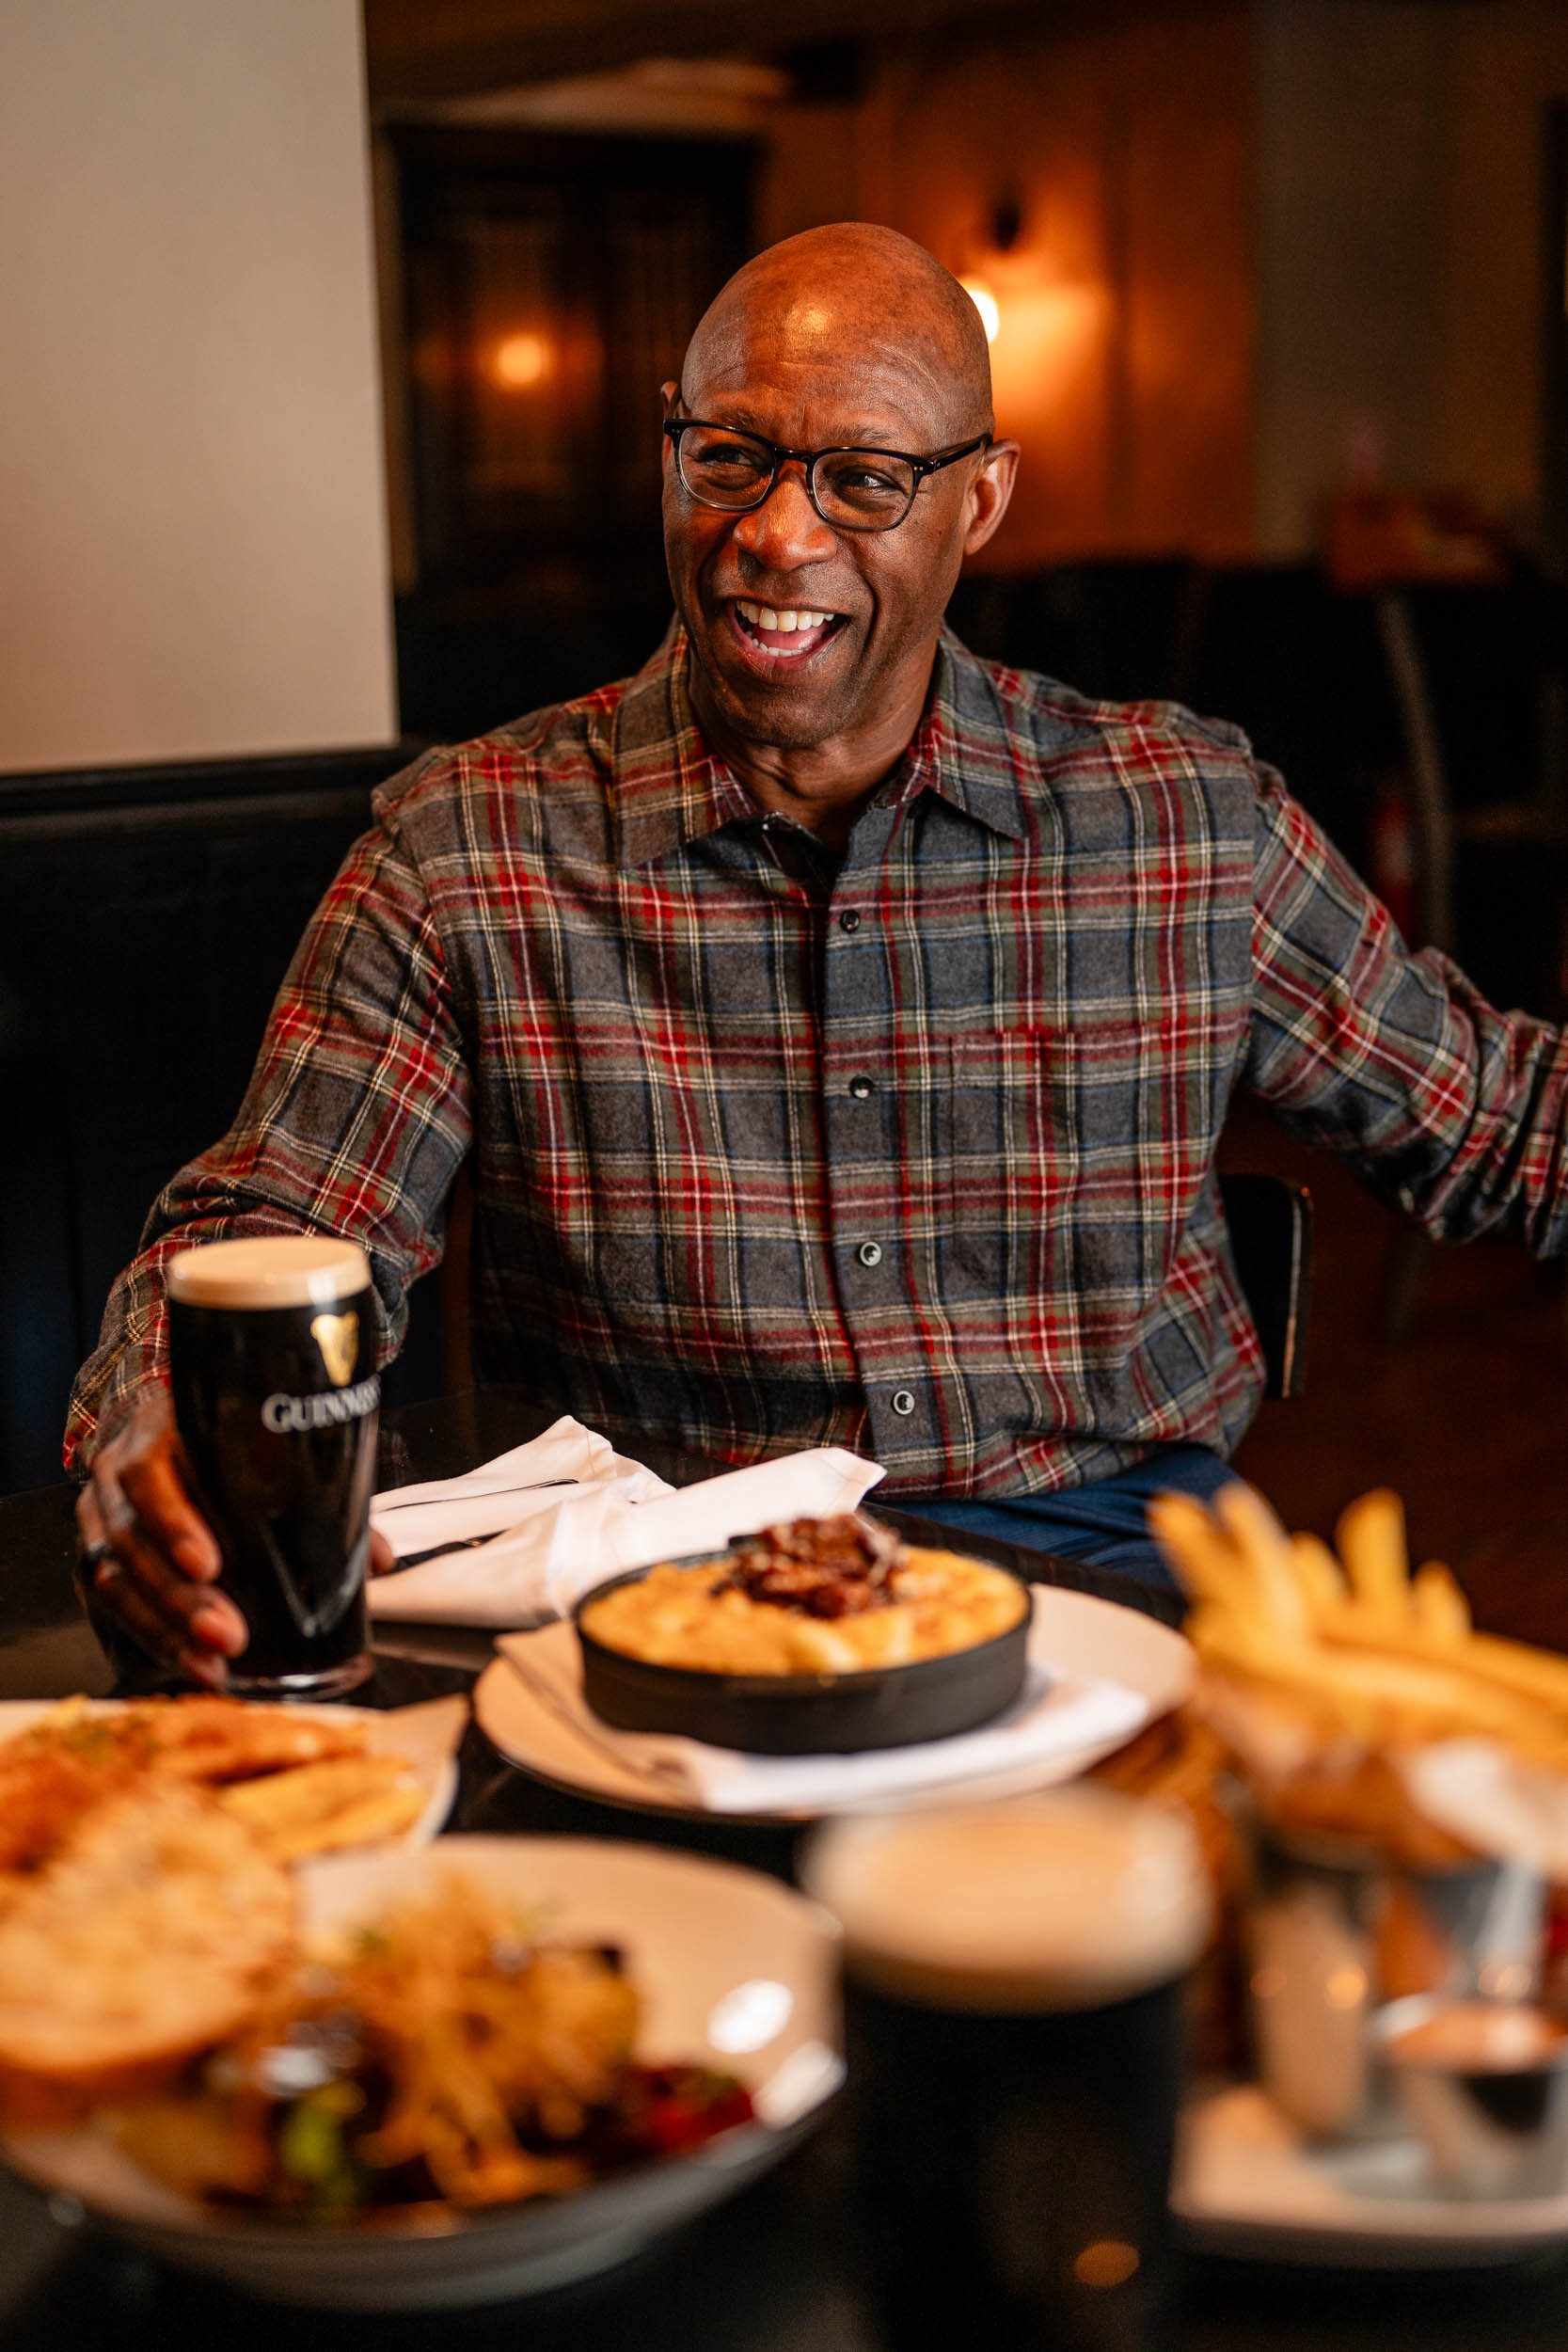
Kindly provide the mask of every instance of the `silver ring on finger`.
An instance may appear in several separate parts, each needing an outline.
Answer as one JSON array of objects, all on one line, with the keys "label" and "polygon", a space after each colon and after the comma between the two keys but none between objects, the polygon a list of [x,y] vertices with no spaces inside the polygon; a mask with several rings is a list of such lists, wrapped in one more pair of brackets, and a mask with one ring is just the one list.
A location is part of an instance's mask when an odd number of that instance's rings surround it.
[{"label": "silver ring on finger", "polygon": [[114,1553],[112,1545],[104,1538],[101,1537],[85,1546],[82,1556],[84,1569],[96,1587],[101,1588],[118,1580],[121,1572],[119,1564]]}]

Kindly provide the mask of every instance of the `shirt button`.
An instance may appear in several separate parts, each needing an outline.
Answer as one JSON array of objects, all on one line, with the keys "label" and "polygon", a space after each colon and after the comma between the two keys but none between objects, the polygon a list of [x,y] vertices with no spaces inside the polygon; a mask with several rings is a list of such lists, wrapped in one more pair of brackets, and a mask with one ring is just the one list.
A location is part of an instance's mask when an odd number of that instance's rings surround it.
[{"label": "shirt button", "polygon": [[839,917],[840,930],[847,933],[856,932],[861,927],[863,917],[858,910],[850,908],[842,912]]},{"label": "shirt button", "polygon": [[875,1083],[868,1077],[862,1075],[851,1079],[848,1086],[848,1091],[852,1099],[859,1101],[865,1101],[875,1093]]},{"label": "shirt button", "polygon": [[910,1417],[915,1412],[916,1401],[914,1394],[909,1389],[901,1389],[895,1391],[890,1400],[892,1410],[900,1417]]},{"label": "shirt button", "polygon": [[861,1244],[856,1254],[860,1262],[864,1267],[873,1268],[881,1263],[883,1253],[881,1246],[874,1241],[867,1241]]}]

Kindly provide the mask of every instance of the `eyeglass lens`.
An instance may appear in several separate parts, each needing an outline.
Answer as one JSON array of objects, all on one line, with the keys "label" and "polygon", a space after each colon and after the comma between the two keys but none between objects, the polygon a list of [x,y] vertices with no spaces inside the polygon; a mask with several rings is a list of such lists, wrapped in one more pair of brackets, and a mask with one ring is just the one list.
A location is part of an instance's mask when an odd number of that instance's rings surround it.
[{"label": "eyeglass lens", "polygon": [[[905,460],[878,451],[849,450],[828,453],[815,461],[814,485],[817,507],[829,521],[839,521],[851,528],[885,528],[901,520],[913,497],[918,478]],[[746,435],[700,426],[682,433],[678,450],[681,475],[692,496],[714,506],[742,511],[762,501],[776,472],[769,446]]]}]

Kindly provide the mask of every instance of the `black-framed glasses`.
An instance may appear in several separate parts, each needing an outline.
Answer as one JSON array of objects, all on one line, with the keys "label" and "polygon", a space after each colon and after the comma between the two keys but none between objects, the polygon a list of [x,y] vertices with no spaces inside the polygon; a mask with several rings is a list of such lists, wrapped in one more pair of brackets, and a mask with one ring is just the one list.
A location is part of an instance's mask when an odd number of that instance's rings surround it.
[{"label": "black-framed glasses", "polygon": [[681,481],[689,494],[704,505],[736,513],[751,512],[768,501],[785,461],[803,465],[808,494],[818,516],[833,529],[885,532],[905,520],[923,478],[990,445],[992,435],[985,434],[928,457],[875,448],[848,447],[810,451],[782,447],[762,437],[702,420],[666,420],[663,429],[673,444]]}]

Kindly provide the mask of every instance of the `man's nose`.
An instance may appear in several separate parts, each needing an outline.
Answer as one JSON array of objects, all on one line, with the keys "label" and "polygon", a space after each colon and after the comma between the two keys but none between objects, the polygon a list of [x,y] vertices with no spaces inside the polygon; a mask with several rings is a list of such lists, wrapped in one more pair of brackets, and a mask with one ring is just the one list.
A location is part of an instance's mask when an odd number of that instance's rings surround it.
[{"label": "man's nose", "polygon": [[738,516],[733,530],[733,540],[763,571],[784,572],[832,559],[837,552],[837,537],[817,513],[808,494],[804,469],[796,460],[784,464],[768,496],[761,505]]}]

